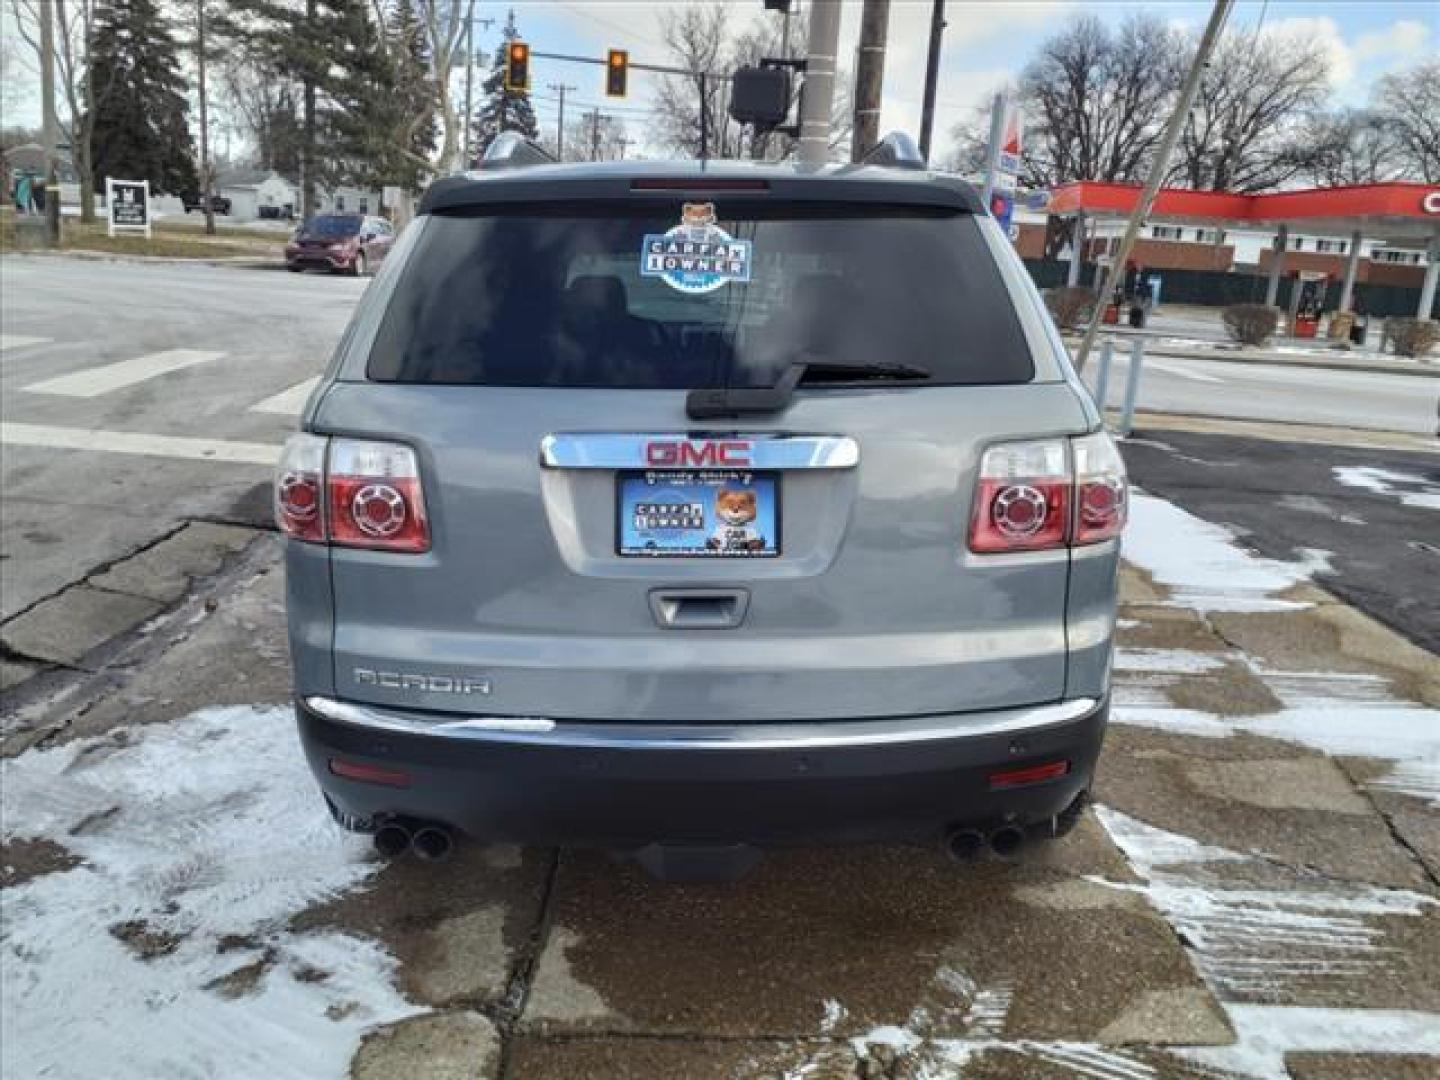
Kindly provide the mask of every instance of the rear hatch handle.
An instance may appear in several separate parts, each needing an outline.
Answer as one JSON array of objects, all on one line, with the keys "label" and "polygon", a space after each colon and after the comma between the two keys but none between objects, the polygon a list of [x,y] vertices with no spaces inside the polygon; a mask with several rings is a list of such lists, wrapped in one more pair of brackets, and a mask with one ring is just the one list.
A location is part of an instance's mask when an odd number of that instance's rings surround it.
[{"label": "rear hatch handle", "polygon": [[667,588],[650,590],[649,603],[657,623],[663,628],[684,629],[727,629],[737,627],[743,622],[749,604],[749,593],[747,589],[694,588]]}]

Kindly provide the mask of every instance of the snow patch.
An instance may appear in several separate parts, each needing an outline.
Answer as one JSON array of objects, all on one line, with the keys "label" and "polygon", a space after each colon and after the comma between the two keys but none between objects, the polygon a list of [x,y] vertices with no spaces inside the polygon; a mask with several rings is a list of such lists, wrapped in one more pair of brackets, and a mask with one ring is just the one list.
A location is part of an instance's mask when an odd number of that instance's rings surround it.
[{"label": "snow patch", "polygon": [[1131,648],[1121,647],[1116,650],[1114,666],[1116,671],[1179,674],[1194,674],[1223,668],[1226,662],[1224,657],[1190,650]]},{"label": "snow patch", "polygon": [[1302,560],[1292,563],[1266,558],[1239,548],[1232,530],[1197,518],[1169,502],[1131,488],[1130,521],[1123,538],[1123,556],[1173,592],[1171,603],[1203,611],[1267,611],[1303,609],[1309,604],[1279,599],[1274,595],[1329,569],[1329,553],[1311,549],[1302,550]]},{"label": "snow patch", "polygon": [[5,838],[49,838],[82,857],[83,865],[4,890],[0,995],[5,1003],[5,1070],[16,1075],[90,1076],[101,1062],[109,1078],[294,1076],[343,1078],[365,1029],[419,1013],[394,990],[395,961],[377,943],[334,932],[292,933],[285,928],[294,914],[365,881],[375,871],[363,839],[339,832],[323,811],[294,734],[293,713],[287,708],[226,707],[205,710],[177,722],[26,754],[4,763],[0,806]]},{"label": "snow patch", "polygon": [[847,1016],[848,1012],[840,1001],[833,999],[826,999],[823,1004],[823,1014],[820,1026],[821,1033],[828,1034],[833,1032],[836,1028]]},{"label": "snow patch", "polygon": [[[1396,498],[1405,506],[1424,509],[1440,510],[1440,484],[1426,477],[1412,473],[1365,466],[1337,466],[1332,468],[1335,479],[1341,484]],[[1404,487],[1416,487],[1418,491],[1401,490]]]}]

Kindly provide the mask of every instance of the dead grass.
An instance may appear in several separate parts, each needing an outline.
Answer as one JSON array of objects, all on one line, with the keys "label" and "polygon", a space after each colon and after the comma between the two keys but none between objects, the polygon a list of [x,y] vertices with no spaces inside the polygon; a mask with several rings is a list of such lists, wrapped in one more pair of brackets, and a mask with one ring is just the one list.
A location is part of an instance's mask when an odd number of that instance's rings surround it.
[{"label": "dead grass", "polygon": [[[144,257],[213,258],[258,257],[279,258],[288,236],[288,232],[238,228],[224,230],[214,237],[203,234],[203,219],[193,225],[170,219],[157,221],[150,239],[138,234],[125,234],[109,237],[103,220],[86,225],[73,217],[62,219],[62,250],[82,251]],[[18,220],[12,208],[5,208],[0,214],[0,252],[34,250],[44,246],[39,219]]]}]

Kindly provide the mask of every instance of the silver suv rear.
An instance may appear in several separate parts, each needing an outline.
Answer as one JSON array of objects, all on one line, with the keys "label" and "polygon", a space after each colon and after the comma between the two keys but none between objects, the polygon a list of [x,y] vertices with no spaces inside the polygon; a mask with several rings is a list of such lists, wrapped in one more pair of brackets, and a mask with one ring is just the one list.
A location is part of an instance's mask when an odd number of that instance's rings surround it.
[{"label": "silver suv rear", "polygon": [[275,491],[279,521],[287,535],[288,603],[299,727],[310,763],[337,819],[393,850],[443,854],[452,829],[485,839],[595,845],[638,852],[657,872],[775,844],[934,838],[961,855],[1064,832],[1082,809],[1104,731],[1125,483],[1121,463],[1020,261],[968,185],[916,169],[637,163],[496,168],[436,182],[363,300],[283,459]]}]

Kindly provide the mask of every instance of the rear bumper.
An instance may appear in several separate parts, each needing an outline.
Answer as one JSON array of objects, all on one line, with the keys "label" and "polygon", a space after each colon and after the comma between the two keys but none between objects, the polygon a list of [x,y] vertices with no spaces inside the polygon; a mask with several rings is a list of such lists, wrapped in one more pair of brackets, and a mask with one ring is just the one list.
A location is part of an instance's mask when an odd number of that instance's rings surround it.
[{"label": "rear bumper", "polygon": [[[872,721],[724,726],[582,723],[452,717],[375,708],[312,696],[296,703],[301,740],[312,770],[335,811],[362,824],[393,815],[442,821],[480,839],[628,848],[657,843],[782,845],[935,839],[954,827],[1034,826],[1054,818],[1090,785],[1108,714],[1108,702],[1083,699],[1024,709]],[[1059,760],[1070,762],[1069,772],[1056,779],[1009,788],[992,787],[991,774]],[[357,781],[331,771],[334,759],[404,775],[405,787]]]}]

